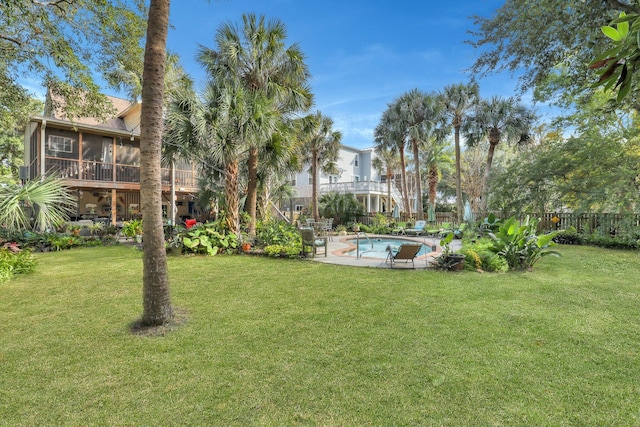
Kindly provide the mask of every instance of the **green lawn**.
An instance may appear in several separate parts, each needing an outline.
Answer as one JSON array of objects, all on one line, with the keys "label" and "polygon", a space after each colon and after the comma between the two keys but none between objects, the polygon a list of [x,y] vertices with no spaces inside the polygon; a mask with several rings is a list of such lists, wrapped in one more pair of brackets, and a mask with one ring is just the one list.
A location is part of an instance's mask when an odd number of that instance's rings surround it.
[{"label": "green lawn", "polygon": [[128,247],[85,248],[38,255],[37,272],[0,285],[0,425],[73,425],[332,426],[413,426],[417,425],[636,426],[640,424],[640,253],[581,247],[561,247],[562,257],[541,259],[534,272],[499,274],[457,273],[341,267],[310,262],[239,256],[169,258],[173,303],[188,314],[187,323],[164,337],[133,336],[128,327],[141,313],[141,254]]}]

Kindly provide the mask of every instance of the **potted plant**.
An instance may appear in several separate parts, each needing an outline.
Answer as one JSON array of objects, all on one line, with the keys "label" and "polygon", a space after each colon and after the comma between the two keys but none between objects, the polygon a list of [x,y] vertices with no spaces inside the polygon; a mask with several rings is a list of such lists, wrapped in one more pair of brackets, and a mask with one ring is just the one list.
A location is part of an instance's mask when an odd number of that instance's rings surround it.
[{"label": "potted plant", "polygon": [[442,253],[437,259],[438,266],[443,269],[448,270],[454,270],[458,271],[464,269],[464,263],[465,255],[463,254],[453,253],[451,250],[451,243],[454,237],[454,233],[449,233],[440,241],[440,245],[442,248]]},{"label": "potted plant", "polygon": [[251,237],[247,234],[245,233],[241,233],[241,237],[242,241],[241,247],[243,252],[249,252],[251,249],[252,245],[252,241]]},{"label": "potted plant", "polygon": [[347,234],[347,229],[345,225],[341,224],[336,227],[336,230],[339,236],[346,236]]}]

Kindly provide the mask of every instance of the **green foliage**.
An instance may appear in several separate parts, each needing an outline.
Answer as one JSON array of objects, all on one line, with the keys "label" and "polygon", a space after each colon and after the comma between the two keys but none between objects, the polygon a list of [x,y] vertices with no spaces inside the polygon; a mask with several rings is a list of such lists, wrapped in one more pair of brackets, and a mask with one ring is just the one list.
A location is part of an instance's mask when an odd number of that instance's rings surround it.
[{"label": "green foliage", "polygon": [[220,252],[231,254],[237,252],[238,246],[238,237],[236,233],[231,233],[220,227],[220,223],[207,223],[187,230],[182,234],[182,242],[187,252],[199,254],[204,254],[212,256]]},{"label": "green foliage", "polygon": [[553,232],[542,235],[537,235],[537,222],[526,220],[522,225],[514,216],[503,222],[495,233],[490,232],[489,235],[494,242],[491,250],[504,258],[507,262],[510,269],[530,269],[540,258],[551,255],[559,256],[559,252],[547,249],[556,244],[552,241],[557,232]]},{"label": "green foliage", "polygon": [[320,210],[320,215],[326,218],[334,218],[334,224],[349,224],[354,222],[358,216],[362,216],[364,212],[364,208],[357,200],[354,194],[350,193],[339,193],[333,192],[322,195],[319,200]]},{"label": "green foliage", "polygon": [[509,268],[507,261],[502,257],[491,250],[493,243],[490,239],[485,238],[474,242],[465,242],[460,252],[465,255],[465,269],[470,270],[490,272],[506,272]]},{"label": "green foliage", "polygon": [[69,215],[75,211],[76,200],[62,180],[54,176],[48,176],[41,180],[37,179],[28,181],[24,186],[14,186],[0,187],[0,224],[11,230],[32,230],[42,232],[46,230],[54,230],[69,219]]},{"label": "green foliage", "polygon": [[298,230],[292,225],[287,222],[274,219],[270,219],[265,221],[259,221],[256,230],[257,237],[261,245],[269,246],[270,245],[278,245],[290,247],[301,246],[301,236]]},{"label": "green foliage", "polygon": [[385,216],[381,213],[376,213],[373,218],[371,226],[366,230],[362,230],[368,233],[375,234],[391,234],[392,229],[389,225]]},{"label": "green foliage", "polygon": [[4,244],[0,249],[0,284],[8,280],[16,274],[26,274],[32,272],[35,267],[35,260],[29,250],[20,250],[16,245]]},{"label": "green foliage", "polygon": [[137,236],[142,235],[143,231],[143,224],[141,219],[134,219],[125,222],[121,231],[124,236],[130,238]]},{"label": "green foliage", "polygon": [[264,246],[264,251],[268,256],[273,257],[277,257],[298,258],[300,255],[302,249],[301,245],[284,245],[275,244],[271,245]]},{"label": "green foliage", "polygon": [[[63,234],[53,233],[48,236],[48,242],[53,250],[58,251],[68,249],[79,246],[83,245],[83,241],[80,237],[63,235]],[[98,239],[97,242],[101,242]]]}]

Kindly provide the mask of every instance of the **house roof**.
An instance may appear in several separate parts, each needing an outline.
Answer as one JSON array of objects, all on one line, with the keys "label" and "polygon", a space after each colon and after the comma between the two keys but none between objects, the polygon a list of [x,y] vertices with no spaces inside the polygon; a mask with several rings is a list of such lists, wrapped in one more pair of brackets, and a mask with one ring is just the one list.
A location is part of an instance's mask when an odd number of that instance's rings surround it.
[{"label": "house roof", "polygon": [[[100,120],[94,117],[81,117],[70,120],[67,116],[65,110],[65,99],[49,90],[47,93],[47,97],[44,118],[50,118],[59,121],[67,121],[76,125],[85,125],[105,129],[120,131],[127,131],[135,134],[139,134],[139,120],[136,126],[127,126],[127,122],[126,118],[129,116],[139,115],[140,107],[140,103],[112,96],[106,95],[106,97],[111,103],[116,114],[106,120]],[[137,132],[132,132],[137,127]]]}]

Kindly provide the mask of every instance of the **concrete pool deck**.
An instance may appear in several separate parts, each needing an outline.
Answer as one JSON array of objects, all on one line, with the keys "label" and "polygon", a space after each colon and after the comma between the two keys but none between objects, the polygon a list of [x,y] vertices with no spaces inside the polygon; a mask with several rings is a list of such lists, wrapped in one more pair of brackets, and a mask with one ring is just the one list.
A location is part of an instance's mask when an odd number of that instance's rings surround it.
[{"label": "concrete pool deck", "polygon": [[[330,264],[362,267],[385,268],[391,268],[390,263],[386,262],[386,259],[376,258],[371,258],[364,256],[360,258],[359,257],[342,255],[356,248],[354,241],[357,235],[340,236],[335,235],[328,242],[328,249],[326,258],[322,252],[308,259],[315,261]],[[429,247],[436,244],[436,252],[431,252],[415,259],[415,269],[425,269],[433,262],[431,258],[438,255],[442,249],[439,245],[440,239],[436,237],[418,236],[409,236],[367,235],[371,239],[390,239],[409,240],[424,244]],[[394,264],[394,269],[410,269],[413,267],[411,262],[405,263],[401,261]],[[461,240],[453,240],[450,247],[455,251],[461,247]]]}]

